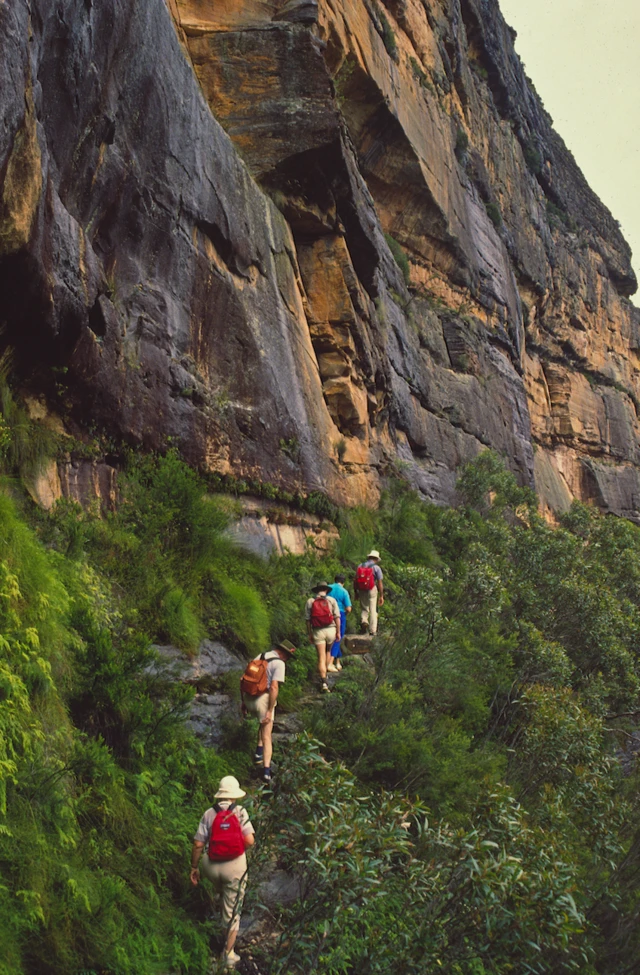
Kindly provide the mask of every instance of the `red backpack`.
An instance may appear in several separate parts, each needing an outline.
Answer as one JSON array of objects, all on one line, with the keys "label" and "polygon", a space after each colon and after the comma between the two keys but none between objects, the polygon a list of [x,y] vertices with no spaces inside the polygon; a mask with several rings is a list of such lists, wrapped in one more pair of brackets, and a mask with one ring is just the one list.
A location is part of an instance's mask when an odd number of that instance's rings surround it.
[{"label": "red backpack", "polygon": [[236,804],[234,801],[226,810],[221,808],[218,803],[214,807],[216,814],[212,824],[209,842],[208,853],[209,860],[218,862],[235,859],[245,853],[245,846],[240,822],[238,817],[235,813]]},{"label": "red backpack", "polygon": [[335,622],[333,613],[326,597],[317,597],[313,602],[311,609],[310,621],[312,628],[316,629],[334,626]]},{"label": "red backpack", "polygon": [[375,589],[375,577],[373,567],[362,564],[358,566],[354,581],[354,588],[358,591],[369,591]]}]

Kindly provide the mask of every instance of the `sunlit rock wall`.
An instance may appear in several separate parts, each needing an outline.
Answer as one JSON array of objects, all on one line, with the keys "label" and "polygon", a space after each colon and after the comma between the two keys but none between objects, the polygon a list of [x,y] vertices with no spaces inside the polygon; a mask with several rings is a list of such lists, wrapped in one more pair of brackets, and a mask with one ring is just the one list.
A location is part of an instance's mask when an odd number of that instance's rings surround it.
[{"label": "sunlit rock wall", "polygon": [[[386,0],[116,0],[109,4],[17,0],[0,6],[0,179],[0,314],[22,383],[43,392],[68,426],[80,432],[96,425],[149,448],[176,442],[194,464],[295,489],[327,491],[339,503],[375,502],[383,478],[394,468],[438,502],[452,500],[456,468],[488,445],[502,453],[522,483],[535,484],[546,510],[562,511],[576,496],[630,517],[640,518],[637,414],[639,314],[627,298],[636,289],[627,247],[612,216],[592,193],[542,107],[513,50],[513,37],[492,0]],[[409,259],[404,275],[389,247]]]}]

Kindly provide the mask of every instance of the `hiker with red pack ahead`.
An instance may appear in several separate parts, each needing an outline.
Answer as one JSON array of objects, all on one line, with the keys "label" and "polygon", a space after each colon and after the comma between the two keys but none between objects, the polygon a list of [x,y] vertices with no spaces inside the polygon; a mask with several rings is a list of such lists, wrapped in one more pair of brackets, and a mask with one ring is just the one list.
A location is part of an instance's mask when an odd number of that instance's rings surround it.
[{"label": "hiker with red pack ahead", "polygon": [[307,600],[305,608],[305,617],[307,624],[307,629],[310,642],[315,645],[318,655],[318,668],[321,684],[321,692],[330,692],[326,679],[327,671],[327,650],[330,651],[340,630],[340,612],[338,604],[334,598],[329,596],[330,586],[323,582],[311,589],[316,595]]},{"label": "hiker with red pack ahead", "polygon": [[354,588],[360,601],[361,611],[361,628],[363,633],[367,632],[372,636],[377,633],[378,620],[377,607],[384,605],[384,597],[383,574],[379,565],[380,553],[376,550],[372,550],[368,555],[366,560],[357,567],[354,582]]},{"label": "hiker with red pack ahead", "polygon": [[225,776],[220,781],[218,790],[215,795],[216,804],[204,813],[195,835],[192,849],[190,878],[192,885],[197,886],[201,875],[209,880],[217,893],[221,895],[222,907],[222,920],[227,932],[222,958],[226,967],[233,967],[241,958],[234,951],[240,920],[240,916],[247,880],[246,848],[254,845],[254,830],[246,810],[236,802],[246,795],[235,776]]},{"label": "hiker with red pack ahead", "polygon": [[259,721],[258,739],[255,756],[255,763],[263,766],[262,775],[263,781],[267,784],[271,782],[272,735],[275,711],[280,685],[285,682],[286,663],[296,651],[296,647],[287,640],[283,640],[275,646],[273,650],[260,655],[249,663],[241,679],[240,683],[243,717],[249,713],[258,717]]}]

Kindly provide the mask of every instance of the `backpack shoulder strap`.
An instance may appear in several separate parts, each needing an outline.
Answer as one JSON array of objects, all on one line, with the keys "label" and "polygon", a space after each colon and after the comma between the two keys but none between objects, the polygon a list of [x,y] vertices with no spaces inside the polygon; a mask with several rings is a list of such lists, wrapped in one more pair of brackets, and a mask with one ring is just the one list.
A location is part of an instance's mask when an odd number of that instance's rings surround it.
[{"label": "backpack shoulder strap", "polygon": [[237,804],[234,800],[227,809],[223,810],[219,803],[216,803],[213,807],[216,813],[225,812],[231,812],[236,809]]}]

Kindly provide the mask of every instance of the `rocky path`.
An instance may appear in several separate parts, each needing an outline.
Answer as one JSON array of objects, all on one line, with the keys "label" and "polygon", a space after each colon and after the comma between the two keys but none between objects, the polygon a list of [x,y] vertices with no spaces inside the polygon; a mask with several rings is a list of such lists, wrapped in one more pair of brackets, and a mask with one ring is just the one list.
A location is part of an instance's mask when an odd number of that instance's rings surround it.
[{"label": "rocky path", "polygon": [[[158,673],[196,688],[187,723],[206,746],[215,747],[221,743],[223,735],[223,719],[238,714],[238,703],[230,689],[230,683],[240,676],[245,664],[220,643],[204,640],[195,656],[189,657],[173,646],[157,646],[159,661],[153,667]],[[243,914],[238,942],[241,959],[235,970],[240,975],[265,975],[252,955],[252,947],[259,945],[264,949],[265,942],[276,935],[270,931],[273,913],[300,896],[296,878],[274,864],[262,870],[262,878],[251,900],[257,905]],[[277,712],[273,735],[274,743],[274,771],[277,776],[277,762],[282,746],[304,730],[304,724],[299,712],[328,697],[320,692],[317,682],[313,682],[298,702],[298,712]],[[371,651],[371,636],[351,635],[346,637],[343,645],[345,668],[353,666],[373,666]],[[216,975],[225,971],[217,957],[213,956],[209,975]],[[331,691],[335,688],[342,675],[343,671],[326,675]],[[247,786],[249,793],[257,793],[259,786]]]}]

